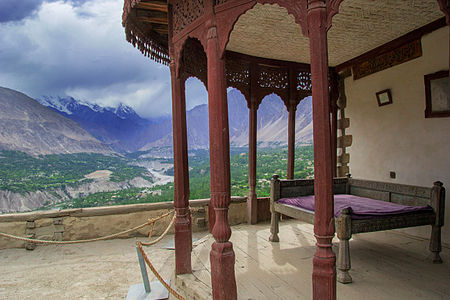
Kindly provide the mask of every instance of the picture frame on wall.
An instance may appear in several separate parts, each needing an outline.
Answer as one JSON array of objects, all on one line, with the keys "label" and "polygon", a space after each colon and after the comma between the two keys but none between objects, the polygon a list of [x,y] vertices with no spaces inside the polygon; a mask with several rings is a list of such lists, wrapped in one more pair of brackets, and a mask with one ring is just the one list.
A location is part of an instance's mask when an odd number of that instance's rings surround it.
[{"label": "picture frame on wall", "polygon": [[390,104],[392,104],[392,97],[390,89],[386,89],[378,92],[376,94],[378,105],[378,106],[382,106]]},{"label": "picture frame on wall", "polygon": [[449,91],[450,87],[449,78],[449,70],[445,71],[440,71],[435,73],[424,75],[425,93],[425,99],[426,103],[425,116],[426,118],[445,117],[450,117],[450,98]]}]

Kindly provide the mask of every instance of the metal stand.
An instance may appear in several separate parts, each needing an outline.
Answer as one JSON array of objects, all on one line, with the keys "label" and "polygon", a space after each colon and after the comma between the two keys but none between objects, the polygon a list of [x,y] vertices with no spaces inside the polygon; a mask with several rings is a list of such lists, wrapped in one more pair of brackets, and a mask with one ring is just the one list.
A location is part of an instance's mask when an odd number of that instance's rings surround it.
[{"label": "metal stand", "polygon": [[[140,251],[138,247],[136,247],[139,262],[143,281],[143,284],[132,285],[129,289],[126,300],[159,300],[168,299],[169,293],[167,289],[158,281],[149,282],[148,275],[146,267],[145,262]],[[167,282],[170,284],[170,281]]]}]

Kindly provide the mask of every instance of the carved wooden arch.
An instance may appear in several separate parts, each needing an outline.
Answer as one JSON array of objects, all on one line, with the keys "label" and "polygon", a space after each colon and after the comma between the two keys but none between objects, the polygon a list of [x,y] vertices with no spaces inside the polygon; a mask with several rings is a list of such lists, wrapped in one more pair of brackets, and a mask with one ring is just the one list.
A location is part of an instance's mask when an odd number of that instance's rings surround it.
[{"label": "carved wooden arch", "polygon": [[201,82],[206,91],[208,91],[207,85],[201,80],[196,76],[188,74],[189,73],[185,73],[181,75],[182,77],[182,79],[185,85],[187,81],[192,78],[192,79],[196,79]]},{"label": "carved wooden arch", "polygon": [[196,38],[187,37],[184,41],[180,52],[179,52],[176,65],[177,67],[178,76],[182,76],[186,80],[190,77],[194,77],[200,80],[204,85],[207,90],[207,61],[205,49],[200,40]]},{"label": "carved wooden arch", "polygon": [[235,3],[235,1],[227,1],[215,6],[216,23],[217,23],[220,52],[223,55],[234,27],[241,16],[254,7],[258,3],[263,4],[277,5],[286,9],[287,13],[293,16],[296,24],[300,26],[303,34],[307,37],[307,0],[302,1],[290,0],[255,0],[240,5]]},{"label": "carved wooden arch", "polygon": [[173,59],[176,66],[177,76],[179,76],[181,60],[182,58],[182,53],[185,47],[186,43],[190,40],[197,40],[201,44],[203,52],[206,57],[206,50],[207,46],[206,35],[207,30],[204,26],[200,26],[188,34],[184,36],[173,42]]},{"label": "carved wooden arch", "polygon": [[250,109],[249,104],[250,102],[249,101],[245,95],[244,95],[240,89],[232,86],[227,86],[227,89],[230,88],[236,89],[244,98],[244,101],[246,101],[248,109],[249,107]]},{"label": "carved wooden arch", "polygon": [[283,99],[283,98],[280,94],[275,91],[271,91],[273,92],[260,93],[262,94],[258,95],[257,101],[258,105],[259,106],[266,97],[272,94],[276,95],[286,107],[287,109],[288,101],[288,100]]}]

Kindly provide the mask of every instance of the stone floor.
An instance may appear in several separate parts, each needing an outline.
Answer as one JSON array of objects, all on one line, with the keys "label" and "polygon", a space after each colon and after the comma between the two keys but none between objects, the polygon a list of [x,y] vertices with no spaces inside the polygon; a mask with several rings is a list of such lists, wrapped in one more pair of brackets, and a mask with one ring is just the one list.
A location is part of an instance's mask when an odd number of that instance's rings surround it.
[{"label": "stone floor", "polygon": [[[58,299],[62,296],[66,299],[125,299],[129,286],[142,282],[135,247],[136,239],[119,239],[88,244],[61,246],[38,246],[33,252],[22,249],[0,250],[0,299]],[[450,249],[444,247],[442,255],[445,264],[433,265],[430,261],[431,257],[427,249],[428,241],[393,231],[355,235],[351,243],[352,268],[351,272],[354,282],[348,285],[338,284],[338,299],[450,299]],[[268,243],[269,229],[268,224],[233,226],[232,240],[236,254],[236,274],[240,299],[311,299],[311,275],[314,244],[311,225],[291,220],[281,223],[279,244]],[[204,288],[210,285],[209,261],[209,250],[213,239],[206,232],[193,235],[199,239],[193,251],[193,265],[195,280],[203,282]],[[168,236],[160,244],[147,248],[147,253],[156,267],[167,280],[173,276],[174,260],[174,251],[160,248],[172,240],[173,236]]]},{"label": "stone floor", "polygon": [[[137,258],[136,243],[137,239],[120,239],[83,244],[56,246],[38,246],[33,252],[22,249],[9,249],[0,251],[0,299],[125,299],[130,286],[135,284],[142,283],[141,275]],[[174,251],[160,248],[169,242],[174,236],[167,236],[158,244],[147,248],[147,253],[152,262],[165,279],[170,279],[174,269]],[[150,273],[150,281],[155,279]]]},{"label": "stone floor", "polygon": [[[354,235],[350,243],[353,283],[345,285],[337,283],[338,299],[428,299],[450,299],[450,248],[444,248],[441,254],[444,264],[432,264],[427,240],[417,238],[394,231],[379,232]],[[236,256],[236,276],[239,299],[312,299],[312,289],[311,275],[312,271],[312,258],[315,251],[313,232],[313,226],[293,220],[281,222],[280,229],[280,243],[268,243],[269,231],[268,224],[233,226],[232,240]],[[206,237],[194,248],[193,257],[194,280],[189,281],[201,281],[205,287],[210,286],[210,274],[209,251],[213,239]],[[335,247],[335,253],[339,250]]]}]

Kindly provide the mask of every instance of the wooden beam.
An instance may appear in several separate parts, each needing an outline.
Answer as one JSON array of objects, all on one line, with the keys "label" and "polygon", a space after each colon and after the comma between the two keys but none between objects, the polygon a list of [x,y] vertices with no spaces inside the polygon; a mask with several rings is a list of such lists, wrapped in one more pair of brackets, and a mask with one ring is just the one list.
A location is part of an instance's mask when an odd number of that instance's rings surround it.
[{"label": "wooden beam", "polygon": [[158,24],[166,25],[168,24],[168,20],[166,16],[166,18],[156,17],[137,17],[138,21],[147,23]]},{"label": "wooden beam", "polygon": [[167,13],[168,11],[168,6],[166,2],[160,1],[154,1],[150,2],[141,2],[136,5],[136,8],[138,8],[156,11],[165,12]]}]

